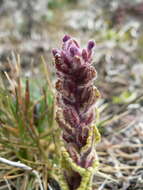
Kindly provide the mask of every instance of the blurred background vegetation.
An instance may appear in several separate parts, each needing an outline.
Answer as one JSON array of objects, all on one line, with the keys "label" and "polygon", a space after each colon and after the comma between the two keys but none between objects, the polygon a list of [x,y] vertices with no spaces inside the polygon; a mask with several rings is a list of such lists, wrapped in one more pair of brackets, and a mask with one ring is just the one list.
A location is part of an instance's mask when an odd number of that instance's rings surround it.
[{"label": "blurred background vegetation", "polygon": [[[97,105],[100,115],[100,119],[96,122],[102,134],[102,141],[97,148],[99,155],[101,164],[100,171],[108,176],[95,176],[95,185],[93,182],[93,189],[103,187],[102,189],[141,190],[143,187],[141,182],[143,174],[142,166],[143,162],[142,149],[143,122],[142,118],[143,106],[142,91],[143,75],[143,0],[37,0],[0,0],[0,7],[0,82],[0,156],[15,161],[20,161],[38,170],[41,174],[45,189],[49,189],[47,185],[49,183],[53,190],[59,190],[57,179],[59,168],[58,146],[59,130],[56,125],[54,118],[55,110],[55,91],[54,87],[55,79],[55,73],[53,61],[51,53],[51,48],[60,47],[60,41],[64,34],[68,34],[78,39],[84,47],[85,43],[90,39],[94,39],[97,45],[95,51],[93,63],[96,68],[98,73],[98,77],[95,83],[101,93],[101,98]],[[8,186],[5,180],[7,179],[11,189],[24,190],[35,190],[39,188],[35,178],[31,175],[25,172],[1,164],[0,167],[0,189],[7,190]]]}]

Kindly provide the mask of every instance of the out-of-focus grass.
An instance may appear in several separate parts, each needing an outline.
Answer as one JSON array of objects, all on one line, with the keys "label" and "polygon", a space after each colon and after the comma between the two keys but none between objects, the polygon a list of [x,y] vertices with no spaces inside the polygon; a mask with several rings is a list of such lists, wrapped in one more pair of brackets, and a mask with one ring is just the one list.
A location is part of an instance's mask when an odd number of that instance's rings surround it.
[{"label": "out-of-focus grass", "polygon": [[48,5],[49,8],[53,9],[59,7],[61,7],[66,4],[71,3],[76,3],[79,1],[77,0],[49,0]]},{"label": "out-of-focus grass", "polygon": [[[54,121],[55,107],[55,102],[53,89],[49,77],[49,73],[47,69],[46,74],[42,82],[41,80],[39,85],[39,78],[32,80],[32,78],[21,77],[20,64],[18,64],[18,58],[16,62],[11,64],[13,74],[10,75],[6,73],[5,74],[8,80],[8,83],[1,78],[0,83],[0,156],[8,159],[14,161],[20,161],[26,164],[40,172],[42,176],[44,182],[43,183],[47,190],[48,177],[52,177],[57,169],[58,171],[58,162],[59,162],[57,154],[58,146],[58,138],[56,138],[59,132]],[[25,189],[32,189],[36,188],[36,183],[34,179],[30,174],[26,174],[26,179],[22,181],[20,180],[20,176],[25,174],[16,169],[15,170],[9,166],[7,171],[7,166],[1,165],[0,168],[0,186],[5,183],[4,179],[6,178],[10,180],[12,179],[15,181],[14,184],[18,184],[20,185],[26,183]],[[53,167],[55,168],[53,171]]]}]

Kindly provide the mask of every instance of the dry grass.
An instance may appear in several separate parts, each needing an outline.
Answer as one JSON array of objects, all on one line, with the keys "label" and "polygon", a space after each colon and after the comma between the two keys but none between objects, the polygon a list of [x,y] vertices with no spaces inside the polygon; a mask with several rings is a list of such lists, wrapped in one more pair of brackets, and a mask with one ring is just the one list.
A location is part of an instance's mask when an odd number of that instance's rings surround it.
[{"label": "dry grass", "polygon": [[[15,57],[15,55],[12,60],[8,60],[11,67],[11,73],[5,73],[6,77],[4,80],[1,80],[0,89],[0,157],[3,157],[14,162],[21,162],[25,164],[33,169],[32,171],[25,171],[21,168],[17,168],[1,163],[0,166],[0,189],[16,189],[21,190],[28,189],[30,190],[35,189],[39,189],[39,184],[36,177],[32,173],[33,170],[37,171],[40,175],[43,185],[44,189],[48,189],[48,180],[55,177],[59,169],[58,166],[59,159],[57,150],[59,145],[58,144],[57,135],[59,131],[56,126],[54,116],[55,118],[55,103],[53,90],[50,81],[50,75],[45,65],[44,67],[46,75],[40,87],[37,84],[38,79],[34,82],[27,78],[23,77],[21,72],[20,65],[20,56]],[[33,95],[37,94],[36,97]],[[33,87],[32,85],[37,85]],[[41,60],[44,62],[44,59]]]}]

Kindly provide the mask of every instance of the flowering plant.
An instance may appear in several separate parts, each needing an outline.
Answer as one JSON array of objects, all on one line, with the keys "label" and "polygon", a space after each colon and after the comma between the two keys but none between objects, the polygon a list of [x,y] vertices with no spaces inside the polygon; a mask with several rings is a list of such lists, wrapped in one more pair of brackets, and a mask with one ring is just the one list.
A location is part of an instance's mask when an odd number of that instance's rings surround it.
[{"label": "flowering plant", "polygon": [[95,104],[100,95],[99,91],[96,88],[93,84],[97,74],[95,69],[92,65],[92,55],[93,49],[95,45],[94,41],[89,41],[87,47],[88,48],[81,49],[77,41],[73,39],[69,36],[65,35],[63,39],[63,44],[61,50],[57,49],[53,49],[53,54],[55,61],[56,72],[58,79],[56,83],[57,95],[57,99],[58,109],[56,115],[56,119],[59,126],[62,130],[61,147],[61,170],[62,170],[60,182],[63,190],[90,190],[91,188],[93,175],[98,166],[98,160],[95,148],[96,143],[100,140],[100,135],[97,128],[94,124],[96,119]]}]

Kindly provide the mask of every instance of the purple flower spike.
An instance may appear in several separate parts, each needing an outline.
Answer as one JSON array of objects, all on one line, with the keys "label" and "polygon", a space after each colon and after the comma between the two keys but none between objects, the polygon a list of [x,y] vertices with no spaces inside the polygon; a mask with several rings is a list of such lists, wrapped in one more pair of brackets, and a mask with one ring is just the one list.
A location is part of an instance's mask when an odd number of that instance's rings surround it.
[{"label": "purple flower spike", "polygon": [[69,35],[65,35],[63,38],[63,42],[64,42],[68,41],[71,37]]},{"label": "purple flower spike", "polygon": [[95,45],[95,42],[92,40],[91,39],[88,43],[87,49],[90,51],[92,50]]},{"label": "purple flower spike", "polygon": [[[95,120],[96,113],[95,112],[95,104],[100,95],[97,89],[93,86],[93,82],[96,77],[96,71],[94,67],[90,64],[92,61],[92,50],[95,45],[94,41],[89,41],[86,49],[82,49],[76,40],[72,39],[69,35],[64,35],[63,42],[61,50],[54,49],[53,53],[55,60],[56,73],[58,78],[56,85],[57,95],[57,103],[59,108],[56,114],[56,119],[59,126],[62,130],[62,138],[66,150],[73,161],[77,165],[84,168],[92,167],[96,157],[94,149],[94,133],[92,136],[92,124]],[[74,171],[75,170],[70,171],[65,168],[63,170],[64,176],[68,184],[70,190],[76,190],[79,186],[82,178],[79,173]],[[84,149],[88,142],[88,137],[91,137],[91,145],[90,142],[86,149]]]}]

